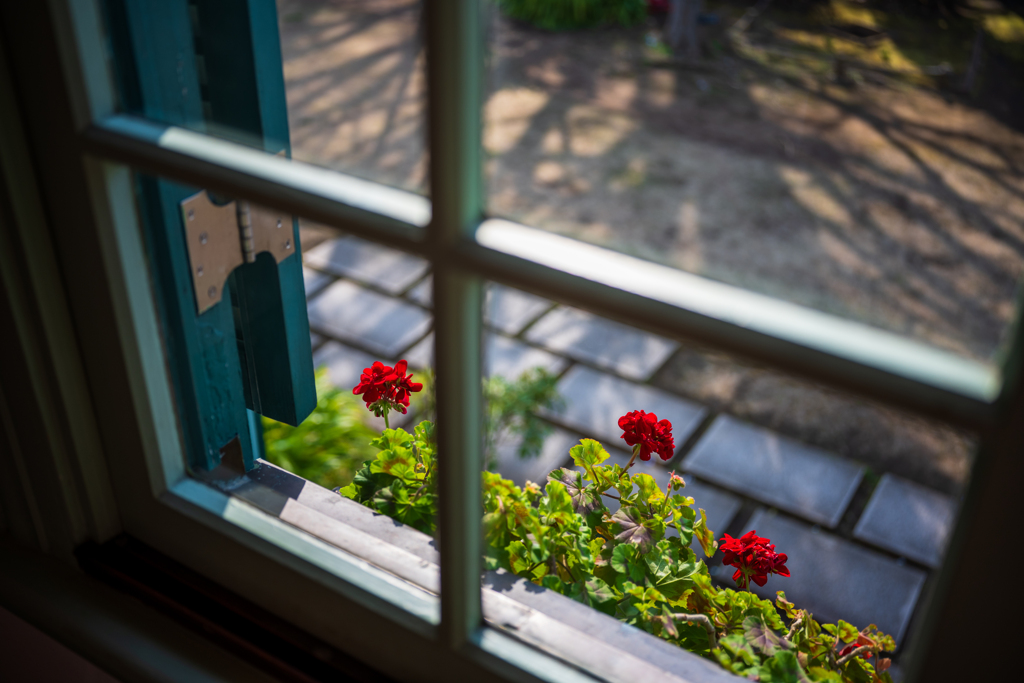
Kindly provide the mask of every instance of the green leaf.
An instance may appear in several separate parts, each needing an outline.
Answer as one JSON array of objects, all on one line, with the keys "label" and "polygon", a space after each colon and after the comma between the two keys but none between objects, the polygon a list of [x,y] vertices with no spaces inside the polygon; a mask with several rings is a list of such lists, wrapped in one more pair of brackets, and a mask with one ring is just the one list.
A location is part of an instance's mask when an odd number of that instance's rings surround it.
[{"label": "green leaf", "polygon": [[593,485],[597,492],[602,493],[614,487],[621,477],[621,468],[618,464],[611,466],[607,466],[597,465],[592,467],[590,471],[594,478]]},{"label": "green leaf", "polygon": [[639,490],[640,501],[650,504],[664,499],[664,493],[661,491],[653,477],[647,474],[641,473],[632,476],[632,480]]},{"label": "green leaf", "polygon": [[670,552],[666,552],[664,548],[656,547],[649,552],[643,555],[643,559],[647,566],[650,576],[656,579],[662,579],[666,578],[672,574],[678,563],[672,556]]},{"label": "green leaf", "polygon": [[579,514],[586,515],[604,507],[597,493],[585,486],[580,472],[563,468],[550,472],[549,481],[557,481],[564,485],[571,499],[573,510]]},{"label": "green leaf", "polygon": [[785,592],[780,590],[777,594],[776,604],[779,609],[783,611],[786,616],[791,619],[795,619],[797,615],[795,611],[795,605],[786,598]]},{"label": "green leaf", "polygon": [[673,547],[665,540],[659,542],[651,552],[642,556],[648,570],[648,580],[669,600],[676,600],[688,589],[694,586],[692,576],[700,570],[703,564],[695,558],[689,549]]},{"label": "green leaf", "polygon": [[565,486],[561,482],[549,480],[545,490],[547,495],[542,505],[542,510],[549,514],[561,512],[564,513],[573,513],[573,502]]},{"label": "green leaf", "polygon": [[774,654],[778,649],[789,649],[788,645],[764,623],[763,619],[756,617],[745,617],[742,625],[745,638],[755,649],[769,656]]},{"label": "green leaf", "polygon": [[587,595],[594,605],[600,605],[611,602],[614,603],[618,597],[615,591],[604,581],[596,577],[591,577],[585,581],[585,590]]},{"label": "green leaf", "polygon": [[684,546],[688,546],[692,543],[696,513],[692,508],[685,506],[677,508],[674,524],[679,534],[680,540]]},{"label": "green leaf", "polygon": [[718,544],[714,539],[713,532],[707,527],[707,523],[705,509],[699,509],[700,515],[693,525],[693,533],[697,538],[706,557],[711,558],[717,550]]},{"label": "green leaf", "polygon": [[570,455],[577,466],[588,468],[597,465],[611,457],[600,443],[592,439],[582,439],[579,445],[573,446],[570,450]]},{"label": "green leaf", "polygon": [[522,541],[514,541],[507,547],[507,551],[512,571],[517,574],[521,575],[525,575],[528,570],[535,565],[538,560],[533,559],[530,551]]},{"label": "green leaf", "polygon": [[847,663],[843,672],[844,677],[854,683],[870,683],[873,677],[865,667],[865,664],[858,658],[854,658]]},{"label": "green leaf", "polygon": [[[730,654],[729,661],[731,664],[733,660],[738,660],[745,665],[744,670],[748,667],[759,667],[760,661],[759,657],[750,646],[742,635],[738,634],[731,634],[719,639],[719,651]],[[733,670],[739,673],[735,668]]]},{"label": "green leaf", "polygon": [[621,574],[629,574],[629,565],[637,560],[638,551],[636,547],[628,544],[623,544],[615,547],[613,550],[610,564],[615,571]]},{"label": "green leaf", "polygon": [[612,520],[618,527],[619,531],[614,539],[622,543],[630,543],[637,546],[642,554],[648,552],[653,544],[653,535],[650,529],[645,525],[640,513],[633,508],[622,507],[612,516]]},{"label": "green leaf", "polygon": [[617,464],[613,468],[613,472],[617,471],[620,476],[614,482],[614,486],[620,497],[624,502],[630,499],[631,497],[634,486],[631,478],[626,472],[621,470]]},{"label": "green leaf", "polygon": [[838,623],[838,634],[841,640],[846,643],[851,643],[858,639],[859,633],[858,629],[845,621],[839,620]]},{"label": "green leaf", "polygon": [[785,651],[778,651],[761,666],[760,679],[763,683],[812,683],[810,679],[800,666],[796,656],[793,652]]}]

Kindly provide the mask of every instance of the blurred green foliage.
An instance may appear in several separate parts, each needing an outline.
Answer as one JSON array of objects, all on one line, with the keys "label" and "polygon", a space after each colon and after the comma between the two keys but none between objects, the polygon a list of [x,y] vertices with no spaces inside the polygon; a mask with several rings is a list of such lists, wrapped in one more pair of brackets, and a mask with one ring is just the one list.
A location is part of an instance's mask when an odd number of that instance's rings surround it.
[{"label": "blurred green foliage", "polygon": [[647,13],[647,0],[495,0],[503,13],[512,18],[524,21],[549,30],[561,30],[613,24],[631,26],[643,21]]},{"label": "blurred green foliage", "polygon": [[326,369],[321,368],[316,375],[318,402],[314,412],[296,428],[264,417],[263,421],[265,458],[272,463],[304,478],[331,489],[348,484],[363,462],[375,456],[378,450],[370,442],[380,436],[378,432],[366,424],[367,411],[360,398],[352,394],[350,389],[339,389],[330,384]]},{"label": "blurred green foliage", "polygon": [[[360,397],[353,395],[350,389],[340,389],[331,385],[325,369],[319,369],[316,376],[318,403],[313,413],[296,428],[267,418],[263,419],[265,458],[272,463],[304,478],[330,489],[349,484],[363,463],[376,455],[379,450],[370,443],[381,435],[367,423],[368,413]],[[483,383],[485,452],[488,465],[494,462],[498,446],[505,440],[521,439],[517,451],[520,457],[534,457],[539,453],[545,438],[553,428],[535,415],[540,411],[557,409],[562,404],[556,388],[557,378],[540,367],[524,372],[515,382],[492,376]],[[434,375],[429,371],[417,377],[424,383],[424,390],[413,397],[411,408],[421,419],[435,420]]]},{"label": "blurred green foliage", "polygon": [[488,377],[484,383],[485,419],[485,455],[488,466],[492,466],[497,456],[497,448],[503,439],[521,437],[517,453],[521,459],[538,456],[545,438],[552,430],[549,424],[535,416],[541,410],[558,410],[563,403],[556,387],[557,377],[540,367],[524,372],[516,381],[511,382],[499,376]]}]

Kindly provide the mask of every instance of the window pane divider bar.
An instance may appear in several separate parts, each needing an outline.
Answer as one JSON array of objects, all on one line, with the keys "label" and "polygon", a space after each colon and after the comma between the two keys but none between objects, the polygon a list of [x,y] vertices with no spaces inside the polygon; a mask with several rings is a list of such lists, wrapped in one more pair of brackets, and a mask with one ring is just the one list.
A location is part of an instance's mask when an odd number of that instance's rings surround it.
[{"label": "window pane divider bar", "polygon": [[308,219],[336,226],[353,234],[379,240],[384,236],[394,247],[417,253],[423,253],[423,228],[431,220],[431,201],[425,197],[306,163],[274,156],[263,151],[180,127],[167,125],[128,115],[114,115],[86,127],[80,138],[85,152],[174,180],[234,196],[241,196]]},{"label": "window pane divider bar", "polygon": [[[117,115],[86,128],[81,138],[86,152],[185,182],[233,195],[257,198],[261,203],[336,227],[357,236],[429,259],[437,269],[451,267],[581,307],[657,333],[694,340],[960,425],[983,428],[993,421],[1003,385],[998,366],[980,363],[882,330],[606,249],[500,219],[484,220],[474,237],[472,228],[482,217],[465,198],[455,217],[433,221],[430,240],[422,226],[444,208],[435,179],[433,212],[430,199],[321,168],[280,158],[232,142],[130,116]],[[437,232],[441,225],[457,226],[444,238]],[[459,195],[477,195],[479,189]]]},{"label": "window pane divider bar", "polygon": [[432,219],[426,230],[433,265],[434,331],[438,433],[439,518],[438,522],[441,582],[441,644],[455,651],[472,650],[474,637],[482,627],[481,584],[483,550],[481,520],[482,413],[481,362],[483,286],[477,274],[440,255],[449,253],[466,239],[470,239],[483,216],[480,109],[483,54],[480,8],[481,0],[424,0],[426,50]]},{"label": "window pane divider bar", "polygon": [[501,219],[489,219],[480,226],[473,241],[464,241],[451,257],[453,261],[503,283],[555,298],[651,331],[674,337],[681,337],[741,355],[958,424],[982,428],[994,419],[1003,386],[999,367],[978,362],[877,328],[621,253]]}]

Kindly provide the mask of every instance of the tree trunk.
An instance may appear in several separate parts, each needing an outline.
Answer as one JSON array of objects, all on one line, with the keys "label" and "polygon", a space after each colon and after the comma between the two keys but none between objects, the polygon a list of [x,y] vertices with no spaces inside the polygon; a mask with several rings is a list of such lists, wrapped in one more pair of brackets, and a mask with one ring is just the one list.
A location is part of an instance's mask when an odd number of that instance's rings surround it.
[{"label": "tree trunk", "polygon": [[703,5],[703,0],[672,0],[669,11],[668,26],[668,43],[674,55],[685,54],[688,59],[695,60],[700,59],[700,49],[698,29],[698,21]]}]

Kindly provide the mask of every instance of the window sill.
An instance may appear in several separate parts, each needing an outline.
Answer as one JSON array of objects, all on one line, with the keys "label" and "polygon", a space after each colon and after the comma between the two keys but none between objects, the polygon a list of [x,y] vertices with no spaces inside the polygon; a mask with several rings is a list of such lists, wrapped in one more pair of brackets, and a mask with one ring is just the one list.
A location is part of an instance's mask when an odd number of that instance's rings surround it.
[{"label": "window sill", "polygon": [[[636,680],[710,682],[738,680],[717,665],[564,596],[501,570],[483,576],[482,607],[487,626],[604,680],[628,682]],[[431,537],[262,460],[258,467],[243,477],[212,483],[216,488],[346,552],[430,594],[437,595],[440,586],[439,553]],[[488,650],[487,638],[482,639],[480,646]]]}]

